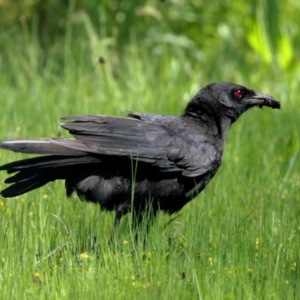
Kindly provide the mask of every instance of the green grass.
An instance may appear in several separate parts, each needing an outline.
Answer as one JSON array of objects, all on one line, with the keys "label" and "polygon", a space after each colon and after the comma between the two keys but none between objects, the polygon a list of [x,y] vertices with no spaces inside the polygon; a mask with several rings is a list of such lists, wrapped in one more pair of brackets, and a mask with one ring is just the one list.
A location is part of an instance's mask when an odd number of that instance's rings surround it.
[{"label": "green grass", "polygon": [[[282,101],[282,110],[254,109],[246,113],[231,129],[226,141],[222,166],[216,176],[203,192],[183,209],[176,217],[160,214],[150,231],[145,250],[142,243],[135,244],[128,217],[124,218],[116,236],[114,247],[109,248],[107,242],[113,223],[114,214],[102,212],[96,205],[79,202],[75,196],[67,201],[62,182],[55,182],[16,199],[0,199],[0,299],[297,299],[300,292],[300,161],[299,156],[300,118],[299,99],[300,89],[297,78],[275,66],[260,65],[260,72],[253,73],[254,65],[248,64],[237,70],[238,60],[230,51],[222,53],[221,61],[213,70],[209,67],[215,57],[213,52],[204,63],[191,58],[180,46],[161,42],[160,56],[133,36],[130,44],[125,47],[122,54],[110,50],[95,33],[90,33],[85,45],[72,44],[69,36],[46,57],[29,36],[24,48],[16,46],[12,52],[6,51],[5,58],[0,60],[1,70],[7,70],[0,73],[1,99],[0,121],[1,139],[21,137],[30,138],[68,136],[58,126],[60,116],[74,114],[98,114],[123,115],[123,109],[170,114],[180,114],[188,100],[200,87],[213,80],[234,81],[272,95]],[[1,164],[24,157],[18,154],[0,151]],[[96,63],[100,54],[106,59],[104,65]],[[6,176],[1,174],[1,187]]]}]

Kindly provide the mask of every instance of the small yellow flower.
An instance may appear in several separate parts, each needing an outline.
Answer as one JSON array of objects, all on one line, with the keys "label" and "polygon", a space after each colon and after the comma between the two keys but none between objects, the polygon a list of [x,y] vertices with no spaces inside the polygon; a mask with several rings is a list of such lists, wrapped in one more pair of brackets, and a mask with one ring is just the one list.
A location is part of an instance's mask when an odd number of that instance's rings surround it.
[{"label": "small yellow flower", "polygon": [[234,159],[234,160],[237,164],[238,162],[239,164],[240,158],[239,156],[235,156]]},{"label": "small yellow flower", "polygon": [[87,253],[88,252],[85,252],[81,253],[79,257],[82,259],[87,259],[89,257]]},{"label": "small yellow flower", "polygon": [[284,160],[285,159],[281,156],[278,156],[277,158],[277,162],[282,163]]},{"label": "small yellow flower", "polygon": [[40,278],[41,277],[41,273],[37,272],[36,271],[34,275],[36,279],[37,278]]},{"label": "small yellow flower", "polygon": [[42,197],[43,199],[47,199],[49,196],[46,194],[45,193]]},{"label": "small yellow flower", "polygon": [[4,206],[5,205],[3,201],[0,201],[0,206]]},{"label": "small yellow flower", "polygon": [[32,217],[33,213],[31,210],[28,214],[29,217]]},{"label": "small yellow flower", "polygon": [[227,274],[230,275],[234,274],[233,273],[233,271],[234,270],[231,269],[227,270]]},{"label": "small yellow flower", "polygon": [[255,242],[255,249],[258,250],[259,248],[259,237],[256,237]]},{"label": "small yellow flower", "polygon": [[124,239],[123,244],[128,244],[128,242],[129,241],[125,240]]},{"label": "small yellow flower", "polygon": [[181,236],[179,236],[178,239],[179,242],[182,243],[186,240]]},{"label": "small yellow flower", "polygon": [[252,274],[253,272],[254,271],[250,268],[248,268],[248,273]]},{"label": "small yellow flower", "polygon": [[211,266],[212,266],[213,260],[213,258],[211,257],[209,257],[208,260]]},{"label": "small yellow flower", "polygon": [[292,271],[296,271],[296,267],[297,263],[295,262],[293,262],[290,266],[290,270]]}]

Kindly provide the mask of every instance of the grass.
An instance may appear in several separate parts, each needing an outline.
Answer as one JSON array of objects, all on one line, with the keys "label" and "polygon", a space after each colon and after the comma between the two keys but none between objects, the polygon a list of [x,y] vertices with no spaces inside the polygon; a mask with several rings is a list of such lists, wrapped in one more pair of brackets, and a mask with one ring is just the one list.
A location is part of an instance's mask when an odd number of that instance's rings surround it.
[{"label": "grass", "polygon": [[[98,114],[123,115],[123,109],[171,114],[179,114],[197,89],[212,80],[238,81],[282,100],[282,111],[252,109],[232,127],[226,142],[223,163],[215,178],[201,194],[184,208],[175,218],[160,213],[148,236],[146,249],[140,244],[135,245],[128,217],[123,219],[113,249],[106,245],[113,221],[113,214],[101,212],[96,205],[80,202],[74,197],[67,201],[62,182],[55,182],[16,199],[0,199],[0,265],[0,294],[3,299],[246,299],[296,299],[300,291],[300,218],[299,192],[300,188],[299,127],[300,112],[297,98],[300,88],[276,67],[266,68],[254,76],[244,70],[240,73],[230,53],[224,53],[221,67],[207,70],[205,63],[191,62],[180,46],[162,44],[161,55],[156,56],[134,39],[123,55],[110,52],[108,47],[100,48],[106,63],[97,64],[99,40],[90,32],[90,43],[71,51],[69,34],[65,45],[60,45],[64,58],[60,62],[57,56],[45,58],[43,63],[38,59],[44,56],[30,39],[24,49],[18,48],[15,53],[6,53],[6,61],[0,60],[1,68],[8,71],[0,73],[0,84],[2,88],[2,107],[0,113],[1,139],[17,137],[38,138],[44,136],[67,136],[58,126],[60,116],[72,114]],[[18,154],[0,151],[0,159],[3,163],[24,157]],[[5,174],[1,174],[2,187]]]}]

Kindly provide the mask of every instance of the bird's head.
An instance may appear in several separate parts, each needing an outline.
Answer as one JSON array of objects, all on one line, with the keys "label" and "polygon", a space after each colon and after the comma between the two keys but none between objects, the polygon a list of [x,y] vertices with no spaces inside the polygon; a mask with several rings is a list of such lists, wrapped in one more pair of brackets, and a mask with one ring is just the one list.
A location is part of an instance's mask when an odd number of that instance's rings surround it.
[{"label": "bird's head", "polygon": [[202,111],[206,114],[212,114],[230,118],[232,123],[244,112],[250,108],[256,106],[260,108],[264,106],[280,109],[280,102],[268,95],[256,92],[243,86],[231,83],[221,82],[216,83],[212,83],[201,89],[187,106],[185,114],[194,113],[198,114]]}]

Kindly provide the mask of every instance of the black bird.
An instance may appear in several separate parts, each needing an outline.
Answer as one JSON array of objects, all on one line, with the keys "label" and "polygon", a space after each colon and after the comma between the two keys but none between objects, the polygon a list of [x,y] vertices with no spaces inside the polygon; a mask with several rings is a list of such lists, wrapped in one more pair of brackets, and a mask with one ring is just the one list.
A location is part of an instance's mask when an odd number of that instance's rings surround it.
[{"label": "black bird", "polygon": [[40,187],[54,180],[64,179],[67,197],[76,191],[80,199],[99,204],[102,209],[116,211],[114,224],[116,228],[122,216],[130,211],[136,216],[137,224],[143,220],[143,211],[150,206],[154,214],[159,210],[174,214],[202,191],[215,174],[221,163],[224,141],[229,128],[243,112],[254,106],[263,107],[280,108],[280,103],[271,97],[232,83],[211,83],[199,91],[191,100],[181,116],[169,116],[143,113],[127,112],[128,118],[105,116],[68,116],[61,119],[71,121],[60,125],[75,137],[73,138],[44,138],[37,140],[18,139],[1,141],[0,148],[17,152],[43,155],[6,164],[0,167],[0,170],[4,170],[13,175],[4,181],[11,185],[1,192],[3,197],[15,197]]}]

